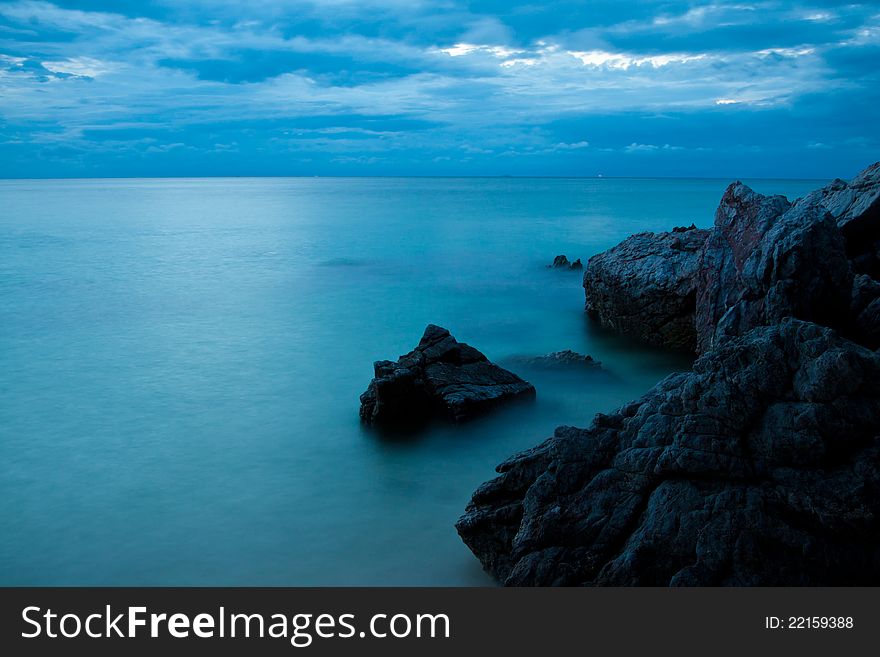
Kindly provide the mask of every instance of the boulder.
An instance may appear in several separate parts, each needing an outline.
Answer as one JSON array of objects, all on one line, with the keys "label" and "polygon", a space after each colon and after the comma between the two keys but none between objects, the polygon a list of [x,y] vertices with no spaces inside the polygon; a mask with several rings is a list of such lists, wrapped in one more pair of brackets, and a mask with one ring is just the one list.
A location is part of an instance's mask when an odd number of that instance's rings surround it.
[{"label": "boulder", "polygon": [[640,233],[632,236],[613,248],[589,259],[583,279],[588,314],[604,326],[654,345],[693,351],[696,344],[694,321],[697,273],[699,269],[700,254],[709,232],[698,228],[684,231],[663,233]]},{"label": "boulder", "polygon": [[697,279],[695,324],[698,352],[702,353],[714,347],[721,340],[740,335],[757,326],[770,325],[790,316],[843,328],[849,307],[848,291],[852,288],[852,270],[846,254],[846,245],[834,219],[821,203],[815,202],[799,202],[793,206],[782,196],[762,196],[738,181],[727,188],[716,213],[714,227],[701,254]]},{"label": "boulder", "polygon": [[838,336],[833,330],[793,318],[734,337],[698,359],[690,372],[671,375],[638,400],[608,415],[597,415],[590,429],[560,427],[551,439],[498,465],[499,477],[479,487],[456,527],[463,540],[492,575],[507,585],[878,585],[880,576],[880,355]]},{"label": "boulder", "polygon": [[875,278],[880,278],[880,161],[866,168],[848,183],[837,178],[824,188],[813,192],[796,203],[807,204],[819,203],[829,211],[845,239],[847,252],[857,272],[870,275]]},{"label": "boulder", "polygon": [[571,263],[570,268],[572,270],[581,270],[583,269],[583,265],[580,259],[579,258],[575,260],[575,261]]},{"label": "boulder", "polygon": [[363,422],[370,425],[395,426],[416,425],[437,416],[459,421],[481,413],[502,402],[521,397],[535,397],[534,387],[516,375],[492,363],[480,351],[455,339],[448,330],[435,325],[428,325],[417,347],[394,362],[385,360],[373,363],[375,376],[360,398],[360,417]]}]

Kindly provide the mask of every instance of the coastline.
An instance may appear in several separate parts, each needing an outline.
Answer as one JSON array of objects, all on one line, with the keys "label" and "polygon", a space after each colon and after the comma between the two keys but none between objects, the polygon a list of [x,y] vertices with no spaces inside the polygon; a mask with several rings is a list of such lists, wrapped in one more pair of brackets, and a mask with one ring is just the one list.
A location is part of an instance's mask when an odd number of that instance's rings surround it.
[{"label": "coastline", "polygon": [[[880,272],[880,166],[877,162],[848,183],[838,180],[790,204],[784,197],[764,197],[737,181],[724,193],[711,230],[639,235],[589,261],[584,277],[588,310],[603,324],[673,348],[688,342],[702,354],[689,373],[668,376],[641,398],[607,415],[599,413],[588,430],[560,426],[551,439],[498,465],[499,477],[478,488],[456,528],[489,573],[507,585],[853,585],[880,581],[877,516],[880,511],[880,351],[880,284],[874,279]],[[619,323],[618,318],[653,296],[642,319],[664,328],[674,319],[676,331],[644,331],[645,323]],[[680,239],[684,232],[705,245],[684,248]],[[681,334],[682,316],[694,332]]]}]

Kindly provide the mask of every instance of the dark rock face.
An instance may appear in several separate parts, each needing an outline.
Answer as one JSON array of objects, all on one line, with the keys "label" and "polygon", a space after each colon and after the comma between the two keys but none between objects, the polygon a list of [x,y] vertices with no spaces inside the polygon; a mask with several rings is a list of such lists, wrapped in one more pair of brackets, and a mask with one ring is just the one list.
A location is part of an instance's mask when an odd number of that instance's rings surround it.
[{"label": "dark rock face", "polygon": [[757,326],[773,324],[788,316],[814,321],[835,327],[845,321],[849,304],[847,293],[852,284],[852,272],[846,253],[845,243],[832,216],[817,202],[801,202],[793,206],[782,196],[767,197],[756,193],[741,183],[733,183],[726,191],[716,212],[715,225],[702,253],[698,278],[695,320],[698,352],[705,352],[727,337],[740,335]]},{"label": "dark rock face", "polygon": [[840,179],[835,180],[825,187],[810,194],[798,201],[798,204],[810,204],[817,203],[826,208],[835,220],[846,241],[847,253],[857,272],[870,275],[874,278],[880,278],[880,161],[865,169],[848,183]]},{"label": "dark rock face", "polygon": [[851,307],[852,335],[855,340],[873,349],[880,347],[880,283],[866,275],[859,274],[855,278],[853,284]]},{"label": "dark rock face", "polygon": [[592,318],[597,319],[605,326],[657,346],[693,350],[696,343],[694,320],[697,274],[699,270],[700,254],[709,232],[695,228],[671,233],[642,233],[633,235],[617,246],[588,260],[583,282],[586,298],[586,310]]},{"label": "dark rock face", "polygon": [[583,265],[580,259],[579,258],[570,264],[570,269],[575,270],[581,270],[583,269]]},{"label": "dark rock face", "polygon": [[509,585],[867,585],[880,583],[880,356],[815,324],[789,319],[728,340],[699,359],[691,372],[671,375],[640,399],[608,415],[598,415],[589,430],[561,426],[548,441],[499,465],[499,477],[479,487],[456,529],[490,574]]},{"label": "dark rock face", "polygon": [[434,325],[428,325],[417,347],[397,361],[378,361],[374,363],[375,377],[361,396],[360,418],[367,424],[390,426],[415,425],[437,415],[459,421],[483,412],[499,403],[518,397],[528,397],[536,395],[534,387],[514,374],[488,361],[485,355],[469,345],[457,342],[448,330]]},{"label": "dark rock face", "polygon": [[549,368],[565,368],[572,367],[601,368],[601,362],[594,360],[591,356],[578,353],[571,350],[565,350],[538,356],[524,359],[525,364],[532,367]]}]

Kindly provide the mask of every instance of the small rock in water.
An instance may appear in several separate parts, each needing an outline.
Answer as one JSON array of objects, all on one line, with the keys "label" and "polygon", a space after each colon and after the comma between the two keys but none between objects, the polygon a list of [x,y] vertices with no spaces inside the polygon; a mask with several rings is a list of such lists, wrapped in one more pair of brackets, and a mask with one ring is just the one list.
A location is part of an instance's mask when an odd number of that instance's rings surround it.
[{"label": "small rock in water", "polygon": [[591,356],[582,354],[567,349],[565,350],[551,353],[544,355],[528,358],[524,360],[525,364],[535,367],[542,367],[553,368],[558,367],[581,366],[592,368],[601,368],[601,363],[593,359]]},{"label": "small rock in water", "polygon": [[680,233],[689,231],[693,230],[697,230],[697,226],[693,223],[688,227],[682,226],[674,227],[672,231],[674,233]]},{"label": "small rock in water", "polygon": [[583,269],[583,265],[580,259],[577,259],[571,263],[565,255],[557,255],[554,259],[552,265],[548,265],[549,268],[560,269],[581,270]]},{"label": "small rock in water", "polygon": [[438,416],[458,421],[477,415],[500,403],[519,397],[533,397],[536,391],[532,385],[511,372],[492,363],[478,350],[464,343],[459,343],[448,330],[435,325],[428,325],[417,347],[394,362],[385,360],[374,362],[375,377],[361,396],[360,418],[368,425],[399,426],[413,426]]}]

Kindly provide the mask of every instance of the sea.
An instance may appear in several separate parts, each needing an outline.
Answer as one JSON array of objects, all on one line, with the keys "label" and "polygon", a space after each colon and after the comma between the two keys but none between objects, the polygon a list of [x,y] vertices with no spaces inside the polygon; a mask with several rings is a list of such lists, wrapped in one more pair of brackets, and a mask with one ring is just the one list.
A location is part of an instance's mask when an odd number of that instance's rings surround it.
[{"label": "sea", "polygon": [[[311,586],[360,585],[493,585],[453,529],[475,488],[491,477],[498,462],[549,437],[557,425],[586,426],[594,416],[637,398],[669,373],[689,368],[692,357],[646,347],[603,330],[585,316],[581,272],[547,268],[557,254],[584,261],[635,232],[668,230],[683,225],[709,226],[728,179],[395,178],[207,178],[179,179],[4,180],[0,190],[0,585],[224,585]],[[536,385],[536,402],[505,407],[460,426],[436,423],[414,434],[384,434],[359,424],[359,398],[371,379],[373,360],[394,359],[414,348],[428,323],[438,324]],[[603,368],[533,369],[524,359],[565,349],[590,354]],[[746,180],[756,191],[799,197],[824,181]]]}]

